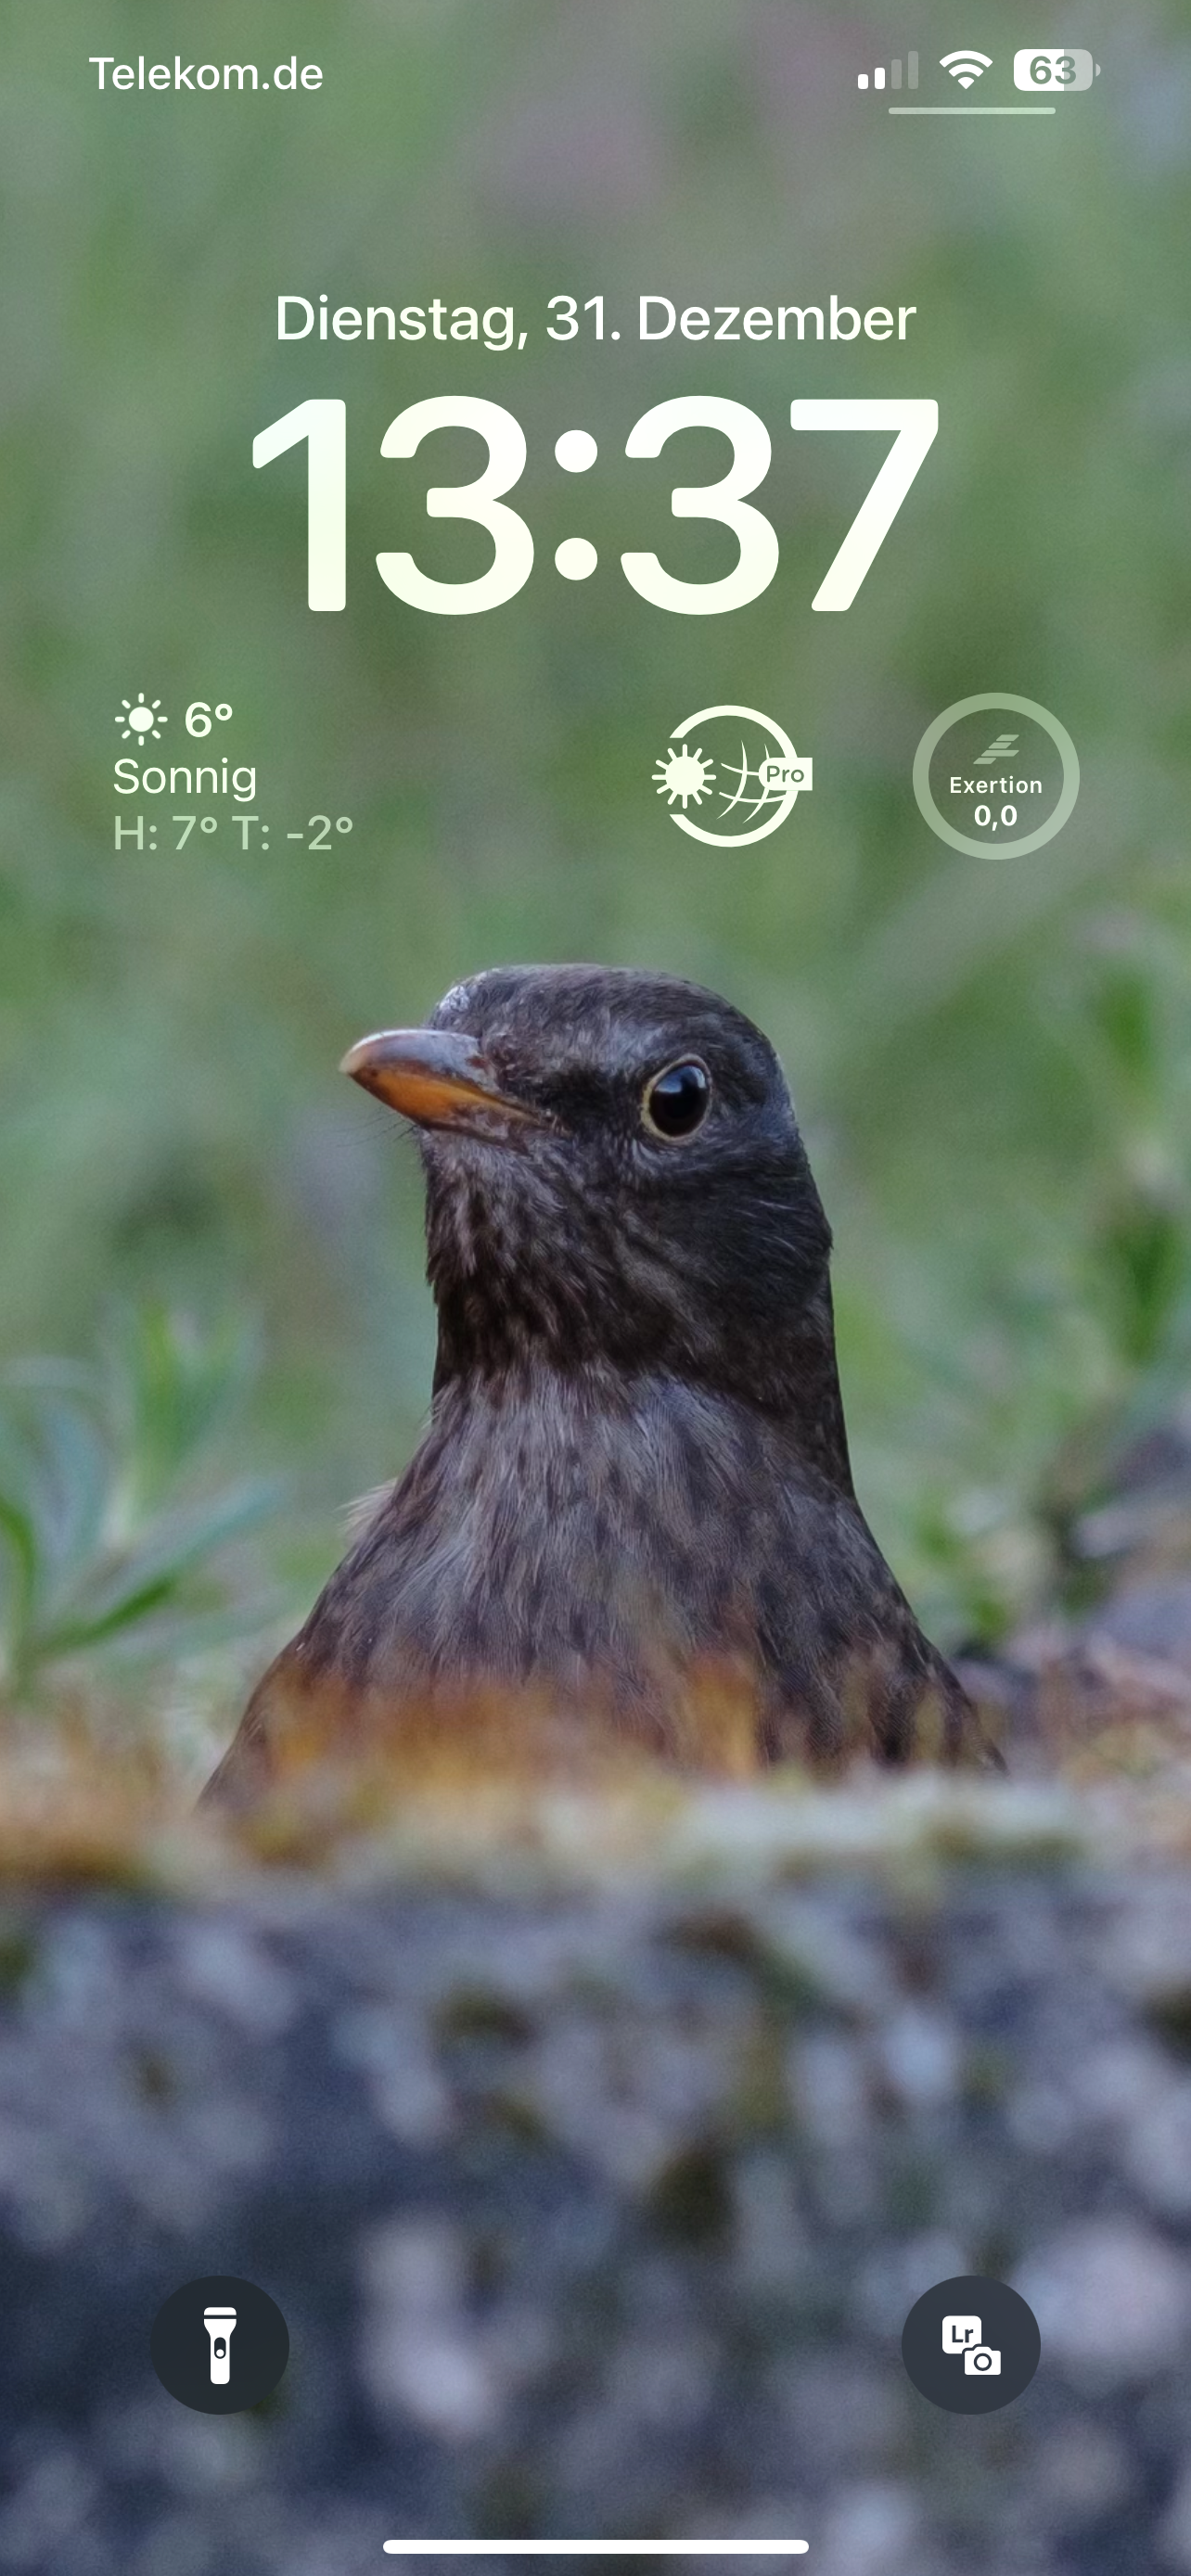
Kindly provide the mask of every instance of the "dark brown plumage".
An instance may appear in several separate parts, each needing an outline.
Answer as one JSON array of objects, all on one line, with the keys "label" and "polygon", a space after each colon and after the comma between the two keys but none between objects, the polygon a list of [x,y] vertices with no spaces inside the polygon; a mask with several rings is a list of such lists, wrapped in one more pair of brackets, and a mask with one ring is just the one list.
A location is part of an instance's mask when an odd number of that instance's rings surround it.
[{"label": "dark brown plumage", "polygon": [[[439,1319],[430,1428],[408,1469],[377,1506],[299,1633],[261,1681],[207,1796],[243,1799],[293,1758],[400,1743],[403,1730],[461,1726],[468,1706],[496,1707],[511,1729],[520,1703],[685,1760],[745,1756],[830,1763],[862,1747],[893,1763],[919,1752],[987,1758],[961,1685],[922,1633],[869,1530],[854,1495],[837,1374],[828,1268],[831,1239],[777,1057],[762,1033],[723,1000],[675,978],[589,967],[494,970],[452,990],[421,1031],[384,1033],[353,1048],[344,1069],[419,1126],[426,1178],[428,1267]],[[715,1733],[730,1705],[730,1754]]]}]

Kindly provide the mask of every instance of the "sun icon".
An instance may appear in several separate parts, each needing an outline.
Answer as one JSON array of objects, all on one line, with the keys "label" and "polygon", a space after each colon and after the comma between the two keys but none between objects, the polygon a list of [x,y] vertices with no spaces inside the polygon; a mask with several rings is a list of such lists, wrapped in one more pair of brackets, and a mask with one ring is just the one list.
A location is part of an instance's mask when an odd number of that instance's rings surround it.
[{"label": "sun icon", "polygon": [[160,713],[161,702],[159,698],[148,703],[143,690],[134,702],[122,700],[122,712],[115,717],[115,722],[122,727],[122,739],[136,738],[141,741],[147,738],[160,739],[160,727],[168,721],[168,717]]},{"label": "sun icon", "polygon": [[690,750],[684,747],[671,748],[665,758],[659,762],[653,773],[658,793],[666,795],[671,806],[681,800],[684,811],[691,800],[698,804],[710,791],[715,779],[714,765],[706,758],[700,749]]}]

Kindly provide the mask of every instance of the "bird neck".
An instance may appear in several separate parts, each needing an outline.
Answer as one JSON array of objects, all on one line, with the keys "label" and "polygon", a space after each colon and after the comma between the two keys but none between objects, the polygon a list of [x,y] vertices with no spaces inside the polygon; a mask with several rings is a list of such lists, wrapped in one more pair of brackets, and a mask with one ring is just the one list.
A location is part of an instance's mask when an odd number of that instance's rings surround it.
[{"label": "bird neck", "polygon": [[668,1361],[634,1366],[618,1355],[584,1350],[568,1356],[554,1347],[469,1351],[440,1329],[432,1408],[435,1423],[459,1422],[461,1414],[507,1415],[523,1411],[561,1421],[613,1417],[640,1418],[658,1395],[690,1396],[721,1405],[739,1417],[753,1417],[779,1436],[794,1466],[807,1470],[838,1494],[855,1499],[835,1350],[830,1291],[825,1280],[820,1298],[762,1348],[745,1336],[733,1359],[711,1368]]},{"label": "bird neck", "polygon": [[854,1489],[836,1352],[830,1284],[825,1275],[820,1295],[783,1334],[779,1363],[782,1392],[780,1407],[803,1457],[833,1488],[854,1500]]}]

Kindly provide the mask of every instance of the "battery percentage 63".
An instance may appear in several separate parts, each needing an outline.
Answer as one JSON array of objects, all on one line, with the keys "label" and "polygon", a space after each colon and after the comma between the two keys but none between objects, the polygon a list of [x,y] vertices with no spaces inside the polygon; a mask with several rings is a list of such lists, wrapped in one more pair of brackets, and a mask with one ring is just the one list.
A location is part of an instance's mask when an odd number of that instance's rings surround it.
[{"label": "battery percentage 63", "polygon": [[1028,47],[1014,53],[1014,85],[1020,90],[1083,90],[1090,87],[1101,69],[1089,51],[1081,48],[1071,49]]}]

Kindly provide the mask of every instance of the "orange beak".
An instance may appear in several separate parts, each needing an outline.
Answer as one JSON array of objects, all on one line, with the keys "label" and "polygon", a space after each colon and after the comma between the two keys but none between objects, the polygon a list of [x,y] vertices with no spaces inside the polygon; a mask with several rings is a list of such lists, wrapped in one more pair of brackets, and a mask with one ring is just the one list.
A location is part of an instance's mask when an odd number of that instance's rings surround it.
[{"label": "orange beak", "polygon": [[422,1127],[461,1130],[500,1141],[514,1128],[553,1126],[551,1118],[505,1091],[474,1041],[464,1033],[419,1028],[380,1032],[361,1039],[343,1057],[340,1069],[393,1109]]}]

